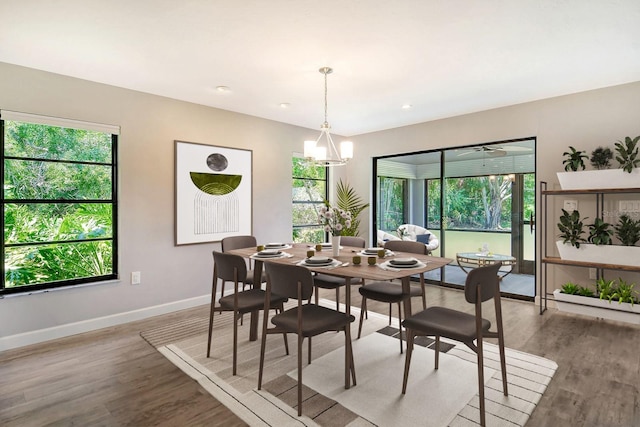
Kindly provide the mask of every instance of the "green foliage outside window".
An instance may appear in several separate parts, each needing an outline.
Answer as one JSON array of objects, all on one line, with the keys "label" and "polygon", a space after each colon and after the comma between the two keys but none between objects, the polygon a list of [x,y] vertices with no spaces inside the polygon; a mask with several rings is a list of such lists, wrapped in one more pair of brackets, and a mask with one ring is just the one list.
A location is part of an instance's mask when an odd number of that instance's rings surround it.
[{"label": "green foliage outside window", "polygon": [[394,232],[398,227],[406,222],[405,201],[407,190],[407,179],[399,178],[379,177],[379,191],[377,215],[378,228],[382,230]]},{"label": "green foliage outside window", "polygon": [[93,278],[109,276],[115,273],[114,263],[112,155],[112,135],[101,132],[11,121],[6,121],[4,125],[3,146],[4,159],[3,194],[3,255],[5,271],[3,285],[0,291],[45,284],[58,285],[81,282]]},{"label": "green foliage outside window", "polygon": [[319,209],[324,205],[324,201],[327,196],[327,176],[325,167],[312,165],[307,164],[305,160],[297,157],[293,157],[292,162],[292,175],[293,179],[292,188],[292,219],[293,223],[292,238],[293,242],[311,242],[320,243],[325,241],[325,233],[322,226],[318,222]]}]

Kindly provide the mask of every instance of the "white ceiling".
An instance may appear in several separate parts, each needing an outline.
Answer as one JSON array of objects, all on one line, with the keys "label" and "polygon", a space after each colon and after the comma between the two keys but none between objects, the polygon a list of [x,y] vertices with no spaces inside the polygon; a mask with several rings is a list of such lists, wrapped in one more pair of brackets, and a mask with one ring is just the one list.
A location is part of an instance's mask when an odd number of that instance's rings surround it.
[{"label": "white ceiling", "polygon": [[[316,129],[324,122],[323,77],[317,70],[324,65],[335,69],[328,77],[328,118],[334,133],[348,136],[640,80],[640,0],[322,0],[0,0],[0,61],[39,69]],[[230,93],[218,93],[215,88],[221,85],[231,88]],[[411,110],[401,109],[402,104],[412,104]],[[290,103],[289,108],[281,108],[280,103]]]}]

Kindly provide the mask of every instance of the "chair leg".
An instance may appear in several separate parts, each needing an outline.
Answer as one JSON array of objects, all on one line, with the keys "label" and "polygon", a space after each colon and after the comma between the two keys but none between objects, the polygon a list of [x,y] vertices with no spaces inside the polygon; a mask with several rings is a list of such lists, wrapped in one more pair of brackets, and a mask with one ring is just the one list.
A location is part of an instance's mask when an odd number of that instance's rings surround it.
[{"label": "chair leg", "polygon": [[[286,354],[287,355],[289,355],[289,351],[287,333],[285,332],[283,332],[283,337]],[[284,310],[284,305],[285,304],[281,303],[278,309],[279,313],[282,313]]]},{"label": "chair leg", "polygon": [[412,354],[414,343],[415,334],[413,330],[407,329],[406,333],[407,335],[407,351],[405,359],[404,375],[403,378],[402,394],[405,394],[408,380],[408,376]]},{"label": "chair leg", "polygon": [[440,336],[436,336],[435,339],[435,369],[437,370],[439,367],[439,363],[440,343]]},{"label": "chair leg", "polygon": [[298,364],[298,381],[297,388],[298,410],[298,416],[302,416],[302,345],[303,337],[298,334],[298,352],[297,356]]},{"label": "chair leg", "polygon": [[209,327],[208,334],[207,353],[206,357],[209,358],[210,356],[211,345],[212,337],[212,331],[214,318],[215,308],[215,295],[212,291],[212,295],[210,311]]},{"label": "chair leg", "polygon": [[403,348],[402,319],[402,311],[401,306],[402,302],[398,302],[399,320],[399,333],[400,349],[400,353],[403,354]]},{"label": "chair leg", "polygon": [[315,305],[319,305],[319,289],[316,285],[316,287],[314,287],[315,301]]},{"label": "chair leg", "polygon": [[234,316],[233,323],[234,321],[233,338],[233,362],[232,375],[236,376],[237,360],[237,341],[238,335],[237,331],[238,327],[238,318],[240,317],[238,312],[234,311]]},{"label": "chair leg", "polygon": [[311,364],[312,354],[311,355],[312,347],[312,337],[308,337],[308,364]]},{"label": "chair leg", "polygon": [[361,310],[360,319],[359,321],[358,334],[357,338],[359,339],[361,336],[362,327],[364,318],[364,315],[367,309],[366,301],[366,297],[362,297]]},{"label": "chair leg", "polygon": [[426,310],[426,290],[424,278],[424,274],[421,274],[420,277],[420,282],[422,293],[423,310]]},{"label": "chair leg", "polygon": [[338,286],[336,289],[336,311],[339,311],[339,303],[340,289]]},{"label": "chair leg", "polygon": [[480,415],[480,422],[481,426],[486,426],[485,413],[485,407],[484,384],[483,347],[481,338],[477,340],[477,354],[478,376],[479,397]]},{"label": "chair leg", "polygon": [[389,325],[391,325],[392,315],[392,305],[390,302],[389,307]]}]

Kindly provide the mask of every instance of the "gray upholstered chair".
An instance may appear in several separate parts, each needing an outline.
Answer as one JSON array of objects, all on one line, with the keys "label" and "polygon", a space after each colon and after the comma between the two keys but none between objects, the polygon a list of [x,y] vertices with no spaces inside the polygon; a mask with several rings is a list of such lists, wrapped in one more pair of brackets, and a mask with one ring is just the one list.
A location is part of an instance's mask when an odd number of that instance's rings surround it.
[{"label": "gray upholstered chair", "polygon": [[[237,335],[238,321],[243,314],[264,309],[265,305],[265,290],[254,288],[244,291],[240,290],[238,285],[246,280],[247,272],[245,260],[240,256],[213,251],[214,265],[209,324],[207,351],[207,357],[210,357],[214,315],[214,311],[233,311],[233,369],[232,374],[236,376],[237,358]],[[219,305],[215,304],[218,280],[224,282],[229,281],[233,283],[234,287],[233,293],[219,298]],[[272,294],[268,307],[282,311],[287,298]],[[285,344],[288,353],[287,338],[284,334]]]},{"label": "gray upholstered chair", "polygon": [[297,300],[297,305],[272,317],[270,322],[276,327],[268,328],[268,310],[265,310],[262,333],[258,388],[261,389],[267,335],[277,333],[297,333],[297,361],[298,383],[297,387],[298,397],[298,416],[302,415],[302,347],[304,338],[308,339],[308,363],[311,364],[311,349],[312,337],[330,331],[343,331],[345,336],[345,350],[350,360],[350,368],[348,374],[345,366],[345,382],[351,376],[354,386],[356,382],[350,334],[350,324],[355,320],[353,316],[308,302],[313,292],[313,276],[307,268],[287,263],[269,262],[265,264],[268,278],[267,283],[267,298],[265,302],[265,308],[269,307],[270,297],[275,294],[284,296]]},{"label": "gray upholstered chair", "polygon": [[[363,321],[367,311],[367,299],[382,302],[389,303],[389,324],[391,324],[392,310],[393,304],[398,304],[398,311],[399,321],[402,322],[402,304],[405,299],[412,297],[422,297],[423,309],[426,308],[426,295],[424,278],[424,274],[420,272],[420,288],[415,287],[411,287],[409,294],[404,294],[402,290],[402,285],[388,281],[382,282],[383,281],[369,283],[359,288],[359,291],[362,297],[362,301],[358,333],[358,339],[361,335]],[[395,240],[386,242],[384,248],[393,251],[421,254],[427,254],[426,246],[420,242]],[[400,347],[401,353],[403,352],[402,335],[402,328],[400,325]]]},{"label": "gray upholstered chair", "polygon": [[[221,246],[222,252],[226,252],[230,250],[247,248],[252,247],[257,248],[257,241],[255,237],[250,235],[241,235],[239,236],[232,236],[221,239]],[[254,272],[250,263],[246,278],[243,282],[243,289],[246,289],[247,285],[253,288],[254,284]],[[261,277],[261,283],[266,282],[266,275],[263,270]],[[221,296],[224,292],[224,287],[221,291]]]},{"label": "gray upholstered chair", "polygon": [[[475,315],[442,307],[431,307],[406,319],[403,324],[407,332],[407,350],[405,362],[402,392],[405,395],[415,336],[435,336],[435,369],[439,368],[440,336],[462,342],[477,354],[478,378],[481,426],[485,426],[485,419],[483,338],[498,338],[504,396],[508,396],[506,373],[506,368],[500,294],[498,272],[501,262],[474,269],[468,273],[465,285],[465,300],[475,306]],[[482,302],[494,299],[496,330],[491,332],[491,322],[482,317]]]},{"label": "gray upholstered chair", "polygon": [[[336,310],[339,310],[339,296],[340,288],[346,285],[346,279],[344,278],[319,273],[314,276],[315,296],[315,302],[317,305],[319,301],[318,288],[327,289],[336,289]],[[366,242],[364,238],[352,236],[341,236],[341,245],[360,248],[365,248]],[[352,285],[362,285],[364,280],[356,280],[349,283]],[[347,290],[348,293],[351,290]]]}]

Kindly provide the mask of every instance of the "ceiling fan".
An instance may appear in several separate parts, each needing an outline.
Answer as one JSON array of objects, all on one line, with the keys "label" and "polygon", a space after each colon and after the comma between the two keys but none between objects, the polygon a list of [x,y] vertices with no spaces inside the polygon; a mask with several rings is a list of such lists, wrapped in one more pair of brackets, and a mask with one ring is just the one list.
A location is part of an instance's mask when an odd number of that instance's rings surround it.
[{"label": "ceiling fan", "polygon": [[531,151],[531,149],[527,147],[506,145],[508,146],[491,145],[485,146],[469,147],[468,151],[464,151],[458,154],[458,156],[464,156],[470,154],[477,153],[481,153],[485,154],[489,156],[498,157],[506,156],[507,152],[526,151]]}]

